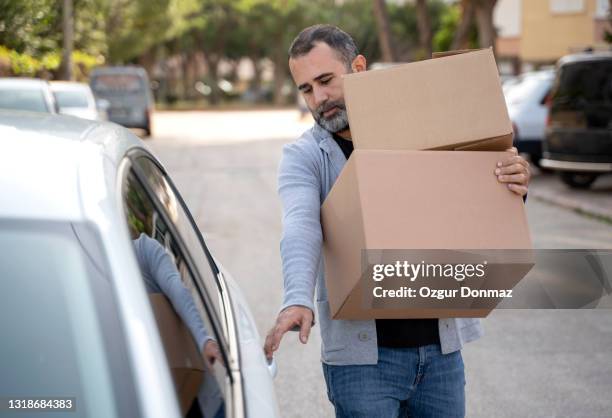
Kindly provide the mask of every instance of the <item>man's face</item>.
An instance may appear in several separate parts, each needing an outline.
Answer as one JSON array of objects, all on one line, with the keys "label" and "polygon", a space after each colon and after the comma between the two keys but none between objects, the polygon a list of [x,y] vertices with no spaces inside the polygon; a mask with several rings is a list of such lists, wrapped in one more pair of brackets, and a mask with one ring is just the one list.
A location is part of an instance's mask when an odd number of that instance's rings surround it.
[{"label": "man's face", "polygon": [[316,122],[325,129],[333,133],[344,131],[349,127],[343,92],[342,74],[347,74],[350,70],[333,49],[325,43],[319,42],[308,54],[289,59],[289,67],[294,80],[305,100]]}]

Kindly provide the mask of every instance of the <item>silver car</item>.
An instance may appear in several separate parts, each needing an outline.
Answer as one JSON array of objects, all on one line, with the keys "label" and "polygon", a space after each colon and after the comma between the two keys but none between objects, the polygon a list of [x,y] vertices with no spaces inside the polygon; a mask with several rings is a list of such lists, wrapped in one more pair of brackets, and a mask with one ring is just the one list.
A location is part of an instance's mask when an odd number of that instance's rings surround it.
[{"label": "silver car", "polygon": [[7,109],[27,111],[47,113],[58,113],[59,109],[50,88],[49,84],[46,80],[29,78],[6,77],[8,78],[0,78],[0,109]]},{"label": "silver car", "polygon": [[[159,162],[132,132],[113,124],[68,117],[19,112],[0,112],[0,329],[3,335],[0,350],[0,407],[3,416],[51,416],[60,416],[83,417],[279,417],[272,381],[274,364],[267,364],[255,322],[239,287],[210,251],[172,180]],[[186,315],[196,319],[206,339],[216,350],[213,357],[204,356],[181,312],[190,310]],[[166,279],[173,287],[150,288],[150,277]]]}]

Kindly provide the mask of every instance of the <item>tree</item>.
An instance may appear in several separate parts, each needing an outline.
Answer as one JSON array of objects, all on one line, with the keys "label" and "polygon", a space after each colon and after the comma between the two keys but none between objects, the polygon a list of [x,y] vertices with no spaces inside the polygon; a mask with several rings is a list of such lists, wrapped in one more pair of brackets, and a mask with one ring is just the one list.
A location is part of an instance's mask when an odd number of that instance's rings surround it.
[{"label": "tree", "polygon": [[63,0],[62,15],[62,31],[63,35],[62,48],[62,58],[59,72],[60,74],[60,79],[67,80],[73,80],[72,65],[73,67],[72,58],[74,42],[74,25],[73,4],[72,0]]},{"label": "tree", "polygon": [[105,28],[108,50],[108,60],[114,64],[122,64],[135,60],[140,56],[155,47],[179,36],[190,28],[187,17],[197,10],[197,3],[193,0],[107,0],[104,4]]},{"label": "tree", "polygon": [[608,25],[611,29],[606,29],[604,37],[606,42],[612,44],[612,0],[609,0],[608,13]]},{"label": "tree", "polygon": [[385,0],[374,0],[373,4],[374,14],[376,18],[376,23],[379,41],[382,54],[382,60],[386,62],[393,62],[397,61],[394,49],[392,34],[390,29],[389,18],[385,2]]},{"label": "tree", "polygon": [[61,37],[60,17],[54,0],[0,0],[0,44],[10,49],[36,57],[41,56],[46,53],[59,49]]},{"label": "tree", "polygon": [[433,36],[430,16],[426,0],[417,0],[416,5],[417,19],[419,35],[419,42],[420,46],[424,53],[425,57],[431,57],[432,51],[432,38]]},{"label": "tree", "polygon": [[492,47],[494,52],[495,52],[497,34],[493,20],[493,13],[497,0],[474,0],[475,4],[475,17],[478,30],[478,34],[479,44],[481,48]]},{"label": "tree", "polygon": [[460,7],[460,19],[453,38],[450,48],[451,50],[466,49],[469,39],[469,35],[473,27],[475,8],[474,0],[461,0]]}]

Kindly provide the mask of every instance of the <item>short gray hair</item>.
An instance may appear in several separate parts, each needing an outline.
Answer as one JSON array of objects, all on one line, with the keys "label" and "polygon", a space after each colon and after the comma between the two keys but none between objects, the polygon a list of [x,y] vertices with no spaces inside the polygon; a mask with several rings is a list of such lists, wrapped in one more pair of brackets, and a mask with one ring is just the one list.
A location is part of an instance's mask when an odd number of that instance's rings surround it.
[{"label": "short gray hair", "polygon": [[288,52],[290,58],[296,58],[308,54],[315,46],[319,42],[325,43],[333,49],[337,53],[340,60],[344,62],[349,69],[351,64],[358,54],[358,49],[352,37],[347,33],[335,26],[327,24],[318,24],[306,28],[302,30],[292,43]]}]

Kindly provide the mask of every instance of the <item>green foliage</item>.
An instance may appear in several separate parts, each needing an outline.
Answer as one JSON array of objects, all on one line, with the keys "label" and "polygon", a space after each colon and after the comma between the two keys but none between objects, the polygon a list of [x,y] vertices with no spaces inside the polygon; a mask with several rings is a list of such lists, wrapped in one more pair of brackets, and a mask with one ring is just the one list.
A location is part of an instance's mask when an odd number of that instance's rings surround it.
[{"label": "green foliage", "polygon": [[[434,31],[433,44],[433,51],[448,51],[451,47],[455,33],[461,18],[461,12],[459,4],[455,4],[447,7],[441,10],[440,21],[437,31]],[[473,25],[469,33],[469,48],[478,48],[478,34],[475,25]]]},{"label": "green foliage", "polygon": [[[29,77],[43,76],[47,73],[52,73],[58,70],[61,60],[61,53],[57,51],[46,53],[39,59],[27,54],[19,52],[0,46],[0,63],[7,62],[10,69],[10,74],[17,76],[31,76]],[[85,79],[88,73],[93,67],[104,63],[103,56],[96,57],[80,51],[74,51],[72,57],[76,79],[79,80]]]},{"label": "green foliage", "polygon": [[53,0],[0,0],[0,44],[10,49],[36,57],[58,48],[61,37],[60,27],[61,19],[57,2]]}]

